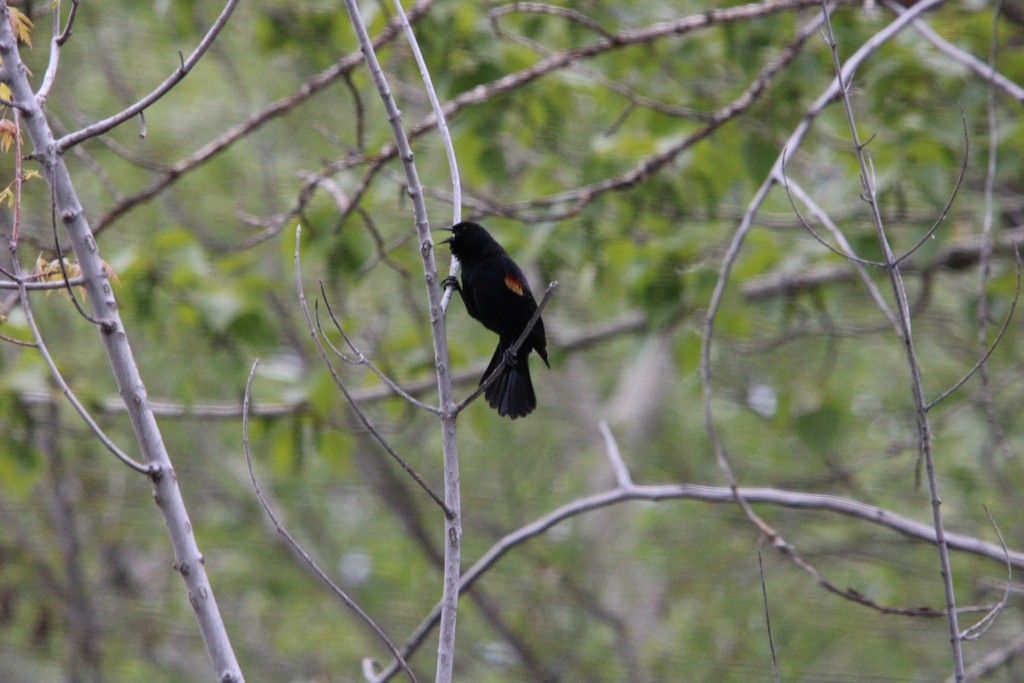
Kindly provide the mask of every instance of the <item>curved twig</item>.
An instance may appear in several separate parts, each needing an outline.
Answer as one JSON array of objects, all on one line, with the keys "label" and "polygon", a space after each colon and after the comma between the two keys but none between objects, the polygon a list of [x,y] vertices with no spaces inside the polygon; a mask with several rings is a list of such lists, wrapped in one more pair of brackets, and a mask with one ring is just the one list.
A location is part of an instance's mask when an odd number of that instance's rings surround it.
[{"label": "curved twig", "polygon": [[52,12],[52,33],[49,59],[42,83],[37,91],[36,96],[40,103],[44,103],[56,78],[61,49],[71,36],[81,0],[72,0],[72,5],[63,31],[60,30],[61,1],[57,0],[53,3]]},{"label": "curved twig", "polygon": [[335,327],[351,350],[357,357],[353,360],[348,358],[328,340],[321,326],[317,309],[317,327],[323,339],[334,352],[346,362],[358,365],[364,365],[368,368],[388,387],[398,396],[417,407],[439,415],[441,412],[439,408],[424,403],[411,395],[403,389],[388,376],[377,368],[354,344],[342,327],[334,313],[329,301],[322,281],[320,281],[320,290],[331,320]]},{"label": "curved twig", "polygon": [[787,151],[784,147],[781,154],[780,176],[791,207],[802,226],[817,241],[828,250],[841,257],[856,264],[880,268],[884,268],[886,263],[861,258],[852,253],[841,250],[833,246],[815,231],[799,210],[791,190],[788,175],[786,171]]},{"label": "curved twig", "polygon": [[1006,563],[1007,577],[1002,597],[997,604],[976,623],[964,631],[961,635],[962,640],[977,640],[989,629],[1004,607],[1008,604],[1012,582],[1012,565],[1009,558],[1009,553],[1004,538],[987,506],[984,507],[986,514],[997,536],[1006,557]]},{"label": "curved twig", "polygon": [[958,194],[965,176],[969,155],[969,138],[966,117],[961,109],[961,116],[964,133],[964,153],[959,175],[949,198],[939,215],[928,230],[922,236],[917,243],[896,259],[897,266],[911,256],[934,235],[940,225],[946,218]]},{"label": "curved twig", "polygon": [[1021,290],[1022,272],[1022,263],[1019,251],[1014,242],[1014,252],[1016,260],[1016,278],[1014,294],[1010,308],[996,337],[969,371],[956,383],[926,405],[926,410],[930,410],[935,406],[957,390],[982,368],[1001,341],[1009,326],[1018,303]]},{"label": "curved twig", "polygon": [[767,590],[761,551],[759,549],[757,553],[760,583],[762,591],[763,607],[765,616],[766,628],[766,633],[769,645],[771,657],[773,676],[775,683],[781,683],[775,646],[772,633]]},{"label": "curved twig", "polygon": [[450,515],[449,509],[442,500],[384,437],[354,399],[343,381],[331,363],[312,319],[305,297],[301,278],[300,255],[300,244],[301,226],[297,226],[296,231],[294,260],[295,268],[295,281],[299,303],[307,325],[308,330],[322,358],[336,385],[345,397],[351,408],[365,428],[393,459],[402,467],[445,513],[446,517]]},{"label": "curved twig", "polygon": [[[35,340],[34,346],[37,348],[58,388],[93,433],[106,448],[125,465],[139,473],[152,476],[160,470],[157,466],[139,463],[121,450],[106,434],[79,400],[65,380],[50,353],[34,318],[28,293],[23,280],[19,280],[19,291],[23,313],[27,324]],[[15,254],[12,266],[16,275],[20,275],[20,264]]]},{"label": "curved twig", "polygon": [[498,17],[515,12],[519,12],[557,16],[589,29],[605,38],[614,40],[614,34],[606,29],[598,22],[586,15],[574,9],[542,3],[530,2],[516,2],[493,8],[488,11],[488,15],[493,25]]},{"label": "curved twig", "polygon": [[[846,239],[843,233],[830,217],[799,184],[788,178],[788,185],[787,192],[792,192],[811,211],[833,236],[842,249],[852,253],[852,247]],[[856,262],[850,262],[872,299],[894,329],[899,330],[899,322],[881,292],[878,286],[867,271],[864,265]]]},{"label": "curved twig", "polygon": [[263,494],[255,474],[250,449],[248,423],[250,397],[255,375],[259,362],[258,357],[253,363],[247,381],[244,394],[242,416],[242,442],[250,479],[259,503],[273,523],[276,529],[286,540],[292,548],[314,572],[356,616],[368,626],[387,648],[411,682],[416,683],[416,678],[396,646],[380,627],[346,592],[335,583],[301,546],[278,518]]}]

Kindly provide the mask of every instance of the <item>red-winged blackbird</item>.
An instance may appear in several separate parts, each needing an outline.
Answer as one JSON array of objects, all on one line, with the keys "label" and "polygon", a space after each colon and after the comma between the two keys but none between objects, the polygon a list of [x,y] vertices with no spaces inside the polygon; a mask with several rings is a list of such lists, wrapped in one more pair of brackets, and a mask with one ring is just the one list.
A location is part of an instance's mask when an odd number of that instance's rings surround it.
[{"label": "red-winged blackbird", "polygon": [[[460,260],[462,271],[462,284],[454,283],[460,292],[469,314],[499,336],[499,343],[480,383],[489,377],[521,335],[537,308],[537,304],[521,269],[483,227],[473,222],[461,222],[450,228],[453,236],[440,242],[449,244],[453,255]],[[513,419],[527,415],[535,409],[537,402],[530,375],[528,361],[530,351],[535,350],[549,367],[543,323],[539,318],[514,357],[514,363],[506,364],[499,378],[486,389],[485,396],[490,406],[498,411],[499,415]]]}]

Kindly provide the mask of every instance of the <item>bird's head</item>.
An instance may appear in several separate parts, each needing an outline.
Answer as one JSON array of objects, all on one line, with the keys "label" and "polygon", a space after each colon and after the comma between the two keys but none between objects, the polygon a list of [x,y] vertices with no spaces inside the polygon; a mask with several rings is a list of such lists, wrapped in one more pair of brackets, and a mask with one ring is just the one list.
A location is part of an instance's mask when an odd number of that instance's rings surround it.
[{"label": "bird's head", "polygon": [[458,223],[450,228],[442,228],[452,233],[450,237],[444,239],[440,243],[449,245],[453,255],[461,261],[472,260],[476,258],[503,253],[503,249],[482,226],[476,223],[467,221]]}]

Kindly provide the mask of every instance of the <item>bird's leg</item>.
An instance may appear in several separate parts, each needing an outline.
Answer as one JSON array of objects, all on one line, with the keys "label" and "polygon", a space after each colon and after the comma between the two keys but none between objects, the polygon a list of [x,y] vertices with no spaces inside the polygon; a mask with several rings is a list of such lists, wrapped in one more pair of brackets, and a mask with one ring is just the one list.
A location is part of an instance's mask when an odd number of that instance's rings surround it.
[{"label": "bird's leg", "polygon": [[515,367],[517,354],[510,347],[504,350],[504,361],[508,367]]},{"label": "bird's leg", "polygon": [[461,293],[461,288],[458,281],[456,277],[452,275],[449,275],[442,280],[440,284],[442,290],[446,289],[450,287],[454,290]]}]

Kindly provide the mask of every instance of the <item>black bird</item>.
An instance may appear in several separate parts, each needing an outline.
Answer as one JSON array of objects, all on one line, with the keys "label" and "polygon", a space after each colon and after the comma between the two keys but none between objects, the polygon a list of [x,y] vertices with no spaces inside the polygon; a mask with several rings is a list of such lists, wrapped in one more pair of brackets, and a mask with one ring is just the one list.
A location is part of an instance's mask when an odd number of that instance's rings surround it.
[{"label": "black bird", "polygon": [[[440,242],[449,244],[452,254],[460,260],[462,271],[461,288],[453,278],[446,279],[445,284],[453,283],[460,293],[469,314],[499,336],[499,342],[480,383],[487,379],[521,335],[538,306],[522,271],[496,240],[481,225],[471,222],[461,222],[450,228],[453,236]],[[539,318],[510,364],[506,364],[499,378],[488,387],[484,394],[490,406],[503,416],[513,419],[527,415],[535,409],[537,402],[529,371],[528,357],[531,350],[536,351],[549,368],[543,321]]]}]

